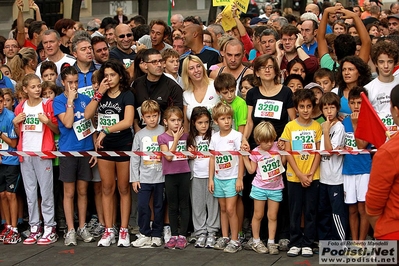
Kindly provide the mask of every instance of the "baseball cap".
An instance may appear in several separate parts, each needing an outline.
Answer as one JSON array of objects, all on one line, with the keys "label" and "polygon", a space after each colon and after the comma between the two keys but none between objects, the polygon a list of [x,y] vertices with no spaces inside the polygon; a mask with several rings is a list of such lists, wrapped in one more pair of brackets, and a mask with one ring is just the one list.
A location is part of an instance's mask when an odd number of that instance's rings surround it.
[{"label": "baseball cap", "polygon": [[261,22],[263,23],[267,23],[269,21],[265,18],[254,17],[256,18],[252,18],[250,22],[250,25],[255,25]]},{"label": "baseball cap", "polygon": [[312,82],[308,84],[303,88],[306,89],[311,89],[316,88],[320,89],[324,94],[324,91],[322,87],[322,85],[321,87],[318,83]]},{"label": "baseball cap", "polygon": [[389,18],[394,18],[399,20],[399,14],[392,14],[394,15],[390,15],[386,18],[391,19]]}]

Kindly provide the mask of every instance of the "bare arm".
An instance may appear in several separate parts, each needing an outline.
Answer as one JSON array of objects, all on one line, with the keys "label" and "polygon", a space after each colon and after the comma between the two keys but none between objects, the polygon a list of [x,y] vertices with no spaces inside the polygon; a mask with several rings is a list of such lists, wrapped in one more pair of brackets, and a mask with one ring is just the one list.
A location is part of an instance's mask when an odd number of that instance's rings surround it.
[{"label": "bare arm", "polygon": [[25,32],[24,21],[22,12],[23,6],[23,0],[16,0],[16,4],[18,8],[17,23],[17,40],[19,47],[23,47],[25,42]]},{"label": "bare arm", "polygon": [[256,170],[257,166],[257,163],[250,160],[249,157],[250,156],[241,156],[243,157],[243,161],[246,168],[249,174],[253,174]]},{"label": "bare arm", "polygon": [[36,19],[36,21],[42,21],[42,19],[39,7],[37,5],[34,1],[35,0],[30,0],[29,3],[29,8],[35,11]]}]

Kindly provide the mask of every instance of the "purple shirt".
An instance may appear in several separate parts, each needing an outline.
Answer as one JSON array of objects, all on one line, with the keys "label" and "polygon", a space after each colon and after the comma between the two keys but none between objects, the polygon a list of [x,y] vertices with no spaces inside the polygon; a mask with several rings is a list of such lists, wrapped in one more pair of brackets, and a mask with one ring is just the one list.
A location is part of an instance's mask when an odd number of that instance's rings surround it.
[{"label": "purple shirt", "polygon": [[[173,160],[172,161],[168,161],[165,157],[166,156],[162,156],[162,160],[163,174],[166,175],[172,174],[187,173],[191,171],[189,167],[188,160],[189,159],[185,156],[174,156]],[[174,138],[165,132],[165,133],[162,134],[158,136],[158,143],[160,147],[163,144],[168,146],[168,148],[170,148],[173,142]],[[182,137],[180,138],[176,151],[187,151],[187,142],[188,134],[184,133]]]}]

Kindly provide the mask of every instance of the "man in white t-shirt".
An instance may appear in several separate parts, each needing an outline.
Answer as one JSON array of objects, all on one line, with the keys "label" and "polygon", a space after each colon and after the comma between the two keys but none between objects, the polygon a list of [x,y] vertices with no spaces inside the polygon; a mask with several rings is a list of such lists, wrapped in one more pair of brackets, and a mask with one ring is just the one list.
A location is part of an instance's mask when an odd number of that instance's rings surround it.
[{"label": "man in white t-shirt", "polygon": [[393,121],[390,111],[390,93],[394,86],[399,85],[399,76],[393,76],[393,70],[398,61],[399,49],[392,43],[381,41],[376,44],[372,47],[371,56],[372,60],[376,67],[378,77],[373,80],[365,86],[368,92],[369,100],[384,124],[391,133],[397,132],[397,127]]}]

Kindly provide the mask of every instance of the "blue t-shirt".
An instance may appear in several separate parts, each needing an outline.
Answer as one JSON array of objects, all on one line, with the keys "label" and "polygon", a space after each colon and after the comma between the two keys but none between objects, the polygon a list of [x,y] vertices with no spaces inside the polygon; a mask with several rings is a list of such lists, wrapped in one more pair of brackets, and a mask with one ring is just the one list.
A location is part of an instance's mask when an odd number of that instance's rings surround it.
[{"label": "blue t-shirt", "polygon": [[[58,115],[66,112],[67,108],[67,98],[65,94],[61,94],[55,98],[53,104],[54,114],[57,118],[60,132],[60,137],[58,143],[59,151],[86,151],[93,150],[94,148],[92,136],[88,136],[83,139],[79,141],[75,131],[74,127],[70,128],[66,128],[59,118]],[[86,106],[90,103],[91,99],[87,96],[77,93],[78,97],[73,101],[74,109],[74,122],[84,119],[84,113]],[[78,129],[75,130],[78,131]]]},{"label": "blue t-shirt", "polygon": [[[350,175],[369,174],[371,169],[371,158],[370,154],[360,154],[356,155],[348,154],[344,156],[343,167],[342,173],[345,175]],[[342,122],[344,126],[346,134],[347,133],[354,133],[350,115],[349,117],[348,115]],[[371,146],[370,145],[366,148],[370,148]],[[347,139],[345,139],[346,143]]]},{"label": "blue t-shirt", "polygon": [[[5,108],[4,108],[2,112],[1,114],[0,112],[0,131],[2,131],[4,135],[5,133],[11,139],[17,139],[17,136],[14,130],[14,126],[12,120],[13,120],[15,116],[13,112]],[[19,160],[18,156],[2,156],[2,164],[7,165],[19,165]],[[16,151],[16,148],[11,148],[13,147],[8,146],[8,149],[4,149],[5,141],[4,143],[1,139],[0,147],[1,145],[0,150],[5,151]]]},{"label": "blue t-shirt", "polygon": [[352,113],[352,112],[349,106],[348,99],[343,96],[342,96],[340,100],[341,109],[339,111],[339,115],[340,115],[346,118],[348,116]]}]

